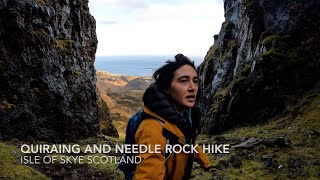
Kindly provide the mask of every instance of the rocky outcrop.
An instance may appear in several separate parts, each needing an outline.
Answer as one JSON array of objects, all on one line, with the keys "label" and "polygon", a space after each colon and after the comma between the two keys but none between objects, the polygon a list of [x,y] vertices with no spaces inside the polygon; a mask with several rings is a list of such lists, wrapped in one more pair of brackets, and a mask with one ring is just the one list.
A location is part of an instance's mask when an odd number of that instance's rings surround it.
[{"label": "rocky outcrop", "polygon": [[319,32],[320,22],[320,1],[312,0],[293,1],[289,0],[280,1],[272,0],[224,0],[225,19],[220,32],[213,45],[209,50],[204,61],[199,68],[200,77],[202,81],[201,87],[202,93],[199,104],[204,110],[202,121],[205,133],[218,134],[238,125],[265,122],[269,119],[278,115],[283,111],[287,104],[297,100],[302,92],[309,90],[319,90],[320,78],[320,36]]},{"label": "rocky outcrop", "polygon": [[96,89],[96,79],[95,70],[93,66],[97,44],[95,21],[89,12],[87,0],[55,0],[51,1],[45,0],[0,0],[0,101],[0,137],[5,139],[15,137],[32,141],[38,139],[54,142],[71,140],[92,135],[99,131],[99,104]]}]

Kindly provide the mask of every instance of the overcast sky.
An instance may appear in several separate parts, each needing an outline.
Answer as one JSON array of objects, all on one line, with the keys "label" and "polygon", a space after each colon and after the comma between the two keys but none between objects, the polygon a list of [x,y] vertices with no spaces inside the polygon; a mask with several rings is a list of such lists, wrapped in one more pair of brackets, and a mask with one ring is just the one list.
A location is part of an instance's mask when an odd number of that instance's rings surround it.
[{"label": "overcast sky", "polygon": [[218,34],[220,30],[221,25],[224,20],[223,0],[89,0],[90,11],[96,20],[97,33],[98,39],[98,47],[96,56],[115,55],[173,55],[178,53],[182,53],[189,56],[199,56],[204,57],[210,47],[214,43],[213,35]]}]

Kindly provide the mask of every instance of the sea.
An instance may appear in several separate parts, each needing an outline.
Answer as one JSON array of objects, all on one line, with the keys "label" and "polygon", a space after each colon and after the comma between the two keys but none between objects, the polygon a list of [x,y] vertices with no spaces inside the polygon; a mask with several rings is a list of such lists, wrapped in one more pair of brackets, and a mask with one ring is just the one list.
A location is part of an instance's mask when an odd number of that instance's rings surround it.
[{"label": "sea", "polygon": [[[147,55],[126,55],[128,56],[123,55],[123,56],[97,56],[94,65],[96,70],[101,70],[116,74],[130,75],[145,76],[152,76],[155,70],[164,65],[167,60],[171,60],[174,59],[174,56],[166,55],[153,55],[155,56]],[[203,61],[203,57],[195,56],[189,56],[190,59],[195,62],[195,65],[198,66]]]}]

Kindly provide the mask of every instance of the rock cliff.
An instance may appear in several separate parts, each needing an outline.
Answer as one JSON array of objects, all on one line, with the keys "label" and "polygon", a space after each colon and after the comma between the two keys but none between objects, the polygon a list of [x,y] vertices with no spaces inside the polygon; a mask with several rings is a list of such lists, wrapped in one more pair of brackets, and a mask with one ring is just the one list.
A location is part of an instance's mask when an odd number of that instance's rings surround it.
[{"label": "rock cliff", "polygon": [[285,108],[288,104],[296,102],[302,92],[313,90],[319,90],[320,85],[320,36],[319,32],[320,22],[320,2],[315,0],[302,0],[298,1],[286,0],[282,1],[272,0],[224,0],[225,21],[222,25],[219,35],[215,35],[215,42],[208,52],[203,63],[199,66],[200,77],[202,81],[201,87],[202,93],[199,104],[204,110],[202,121],[205,132],[211,134],[219,134],[233,127],[243,124],[252,124],[264,122],[284,112]]},{"label": "rock cliff", "polygon": [[87,0],[0,0],[0,127],[0,138],[5,139],[15,137],[31,141],[38,139],[54,142],[67,141],[96,134],[99,129],[99,118],[107,118],[109,112],[100,112],[104,107],[100,106],[99,96],[96,91],[96,78],[94,66],[94,62],[97,43],[95,21],[89,12]]}]

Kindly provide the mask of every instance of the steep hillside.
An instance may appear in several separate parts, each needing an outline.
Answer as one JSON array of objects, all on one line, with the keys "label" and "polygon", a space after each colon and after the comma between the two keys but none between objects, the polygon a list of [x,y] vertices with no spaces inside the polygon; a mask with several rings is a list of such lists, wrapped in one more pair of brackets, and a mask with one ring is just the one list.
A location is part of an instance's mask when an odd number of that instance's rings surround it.
[{"label": "steep hillside", "polygon": [[[0,139],[8,139],[14,137],[30,141],[38,139],[54,142],[67,141],[96,134],[99,129],[99,117],[104,117],[101,106],[101,102],[96,91],[96,78],[94,66],[93,67],[97,45],[95,22],[94,18],[89,14],[88,1],[84,0],[69,1],[65,0],[58,1],[36,0],[2,0],[0,4],[0,127]],[[110,119],[103,120],[110,124]]]},{"label": "steep hillside", "polygon": [[102,98],[107,104],[110,110],[112,121],[114,125],[119,133],[119,138],[124,138],[125,130],[127,121],[138,109],[143,108],[142,98],[144,91],[153,81],[151,77],[147,77],[129,76],[109,73],[104,71],[97,71],[97,87],[99,90]]},{"label": "steep hillside", "polygon": [[111,73],[104,71],[100,71],[99,69],[96,73],[97,77],[97,84],[96,84],[100,91],[100,92],[117,91],[119,87],[121,87],[125,85],[130,81],[136,78],[138,78],[138,76],[128,76],[116,74]]},{"label": "steep hillside", "polygon": [[308,91],[301,95],[299,99],[294,105],[286,107],[284,113],[272,119],[266,123],[253,126],[242,127],[229,131],[218,136],[209,136],[203,135],[199,138],[200,143],[205,144],[231,144],[230,154],[208,154],[214,167],[210,172],[204,172],[200,171],[198,165],[194,165],[194,170],[193,175],[195,179],[319,179],[320,173],[320,124],[319,120],[320,114],[320,92]]},{"label": "steep hillside", "polygon": [[219,134],[240,125],[263,123],[283,113],[288,106],[295,104],[303,93],[310,90],[320,90],[320,40],[319,28],[320,8],[319,1],[311,0],[294,1],[286,0],[282,1],[270,0],[225,0],[224,4],[225,12],[225,21],[218,36],[215,36],[215,43],[209,50],[199,69],[201,81],[202,95],[200,99],[200,105],[204,110],[202,119],[203,131],[210,134]]},{"label": "steep hillside", "polygon": [[148,86],[154,81],[150,79],[140,78],[136,78],[136,79],[129,81],[123,88],[124,91],[134,90],[138,90],[145,91]]},{"label": "steep hillside", "polygon": [[152,77],[144,76],[130,76],[117,74],[113,74],[108,72],[102,71],[97,71],[97,87],[99,88],[100,92],[123,92],[131,90],[139,90],[144,91],[153,81]]}]

